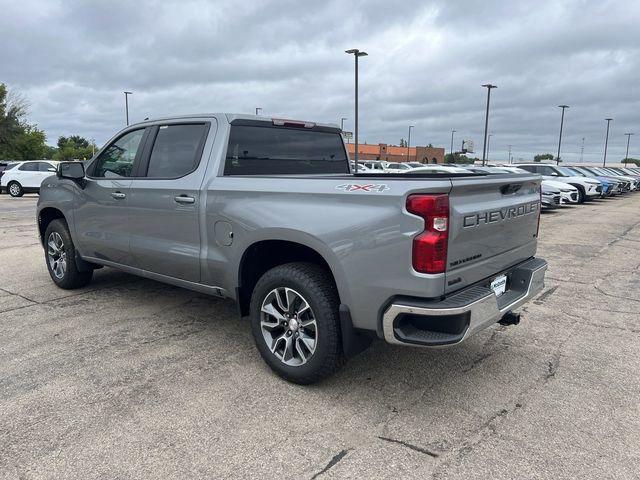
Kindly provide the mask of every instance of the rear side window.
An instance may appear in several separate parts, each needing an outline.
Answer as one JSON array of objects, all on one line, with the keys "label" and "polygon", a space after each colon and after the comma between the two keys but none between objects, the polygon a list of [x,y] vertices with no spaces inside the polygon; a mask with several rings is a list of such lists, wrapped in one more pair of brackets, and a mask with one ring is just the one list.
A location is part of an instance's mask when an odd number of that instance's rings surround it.
[{"label": "rear side window", "polygon": [[236,125],[232,126],[227,151],[224,175],[297,174],[310,174],[349,173],[348,161],[340,133],[313,131],[300,129]]},{"label": "rear side window", "polygon": [[14,168],[19,164],[15,163],[13,164],[8,164],[4,169],[4,171],[6,171],[10,170]]},{"label": "rear side window", "polygon": [[147,178],[174,178],[181,177],[195,170],[199,162],[201,156],[207,128],[204,124],[180,124],[164,125],[160,126],[155,141],[150,158],[147,173]]},{"label": "rear side window", "polygon": [[20,171],[38,171],[38,163],[36,162],[29,162],[22,164],[19,168]]}]

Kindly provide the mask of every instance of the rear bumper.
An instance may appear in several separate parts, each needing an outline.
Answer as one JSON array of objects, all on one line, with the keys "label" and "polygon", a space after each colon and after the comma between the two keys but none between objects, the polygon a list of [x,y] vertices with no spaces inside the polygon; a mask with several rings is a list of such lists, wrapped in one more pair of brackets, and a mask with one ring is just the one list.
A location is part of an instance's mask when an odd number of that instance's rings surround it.
[{"label": "rear bumper", "polygon": [[458,344],[475,333],[499,321],[504,315],[526,303],[544,288],[544,278],[547,267],[546,261],[536,258],[532,258],[502,273],[508,276],[507,289],[500,297],[496,296],[489,286],[493,277],[455,293],[441,300],[423,300],[407,297],[394,299],[382,314],[382,330],[385,341],[393,344],[435,347]]}]

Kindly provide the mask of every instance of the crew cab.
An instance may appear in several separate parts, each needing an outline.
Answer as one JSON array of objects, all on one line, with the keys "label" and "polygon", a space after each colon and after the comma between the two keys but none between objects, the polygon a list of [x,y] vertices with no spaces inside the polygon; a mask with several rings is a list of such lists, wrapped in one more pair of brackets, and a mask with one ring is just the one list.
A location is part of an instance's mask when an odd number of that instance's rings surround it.
[{"label": "crew cab", "polygon": [[279,375],[298,384],[315,382],[335,372],[347,358],[363,350],[375,336],[397,345],[431,347],[453,346],[494,323],[518,323],[518,308],[542,290],[547,262],[536,257],[540,206],[540,177],[536,175],[453,173],[352,173],[339,126],[236,114],[209,114],[151,120],[129,126],[117,134],[88,163],[73,162],[60,163],[57,175],[44,180],[36,213],[48,272],[56,285],[70,290],[90,283],[94,269],[104,266],[236,301],[241,316],[248,316],[256,345],[265,362]]}]

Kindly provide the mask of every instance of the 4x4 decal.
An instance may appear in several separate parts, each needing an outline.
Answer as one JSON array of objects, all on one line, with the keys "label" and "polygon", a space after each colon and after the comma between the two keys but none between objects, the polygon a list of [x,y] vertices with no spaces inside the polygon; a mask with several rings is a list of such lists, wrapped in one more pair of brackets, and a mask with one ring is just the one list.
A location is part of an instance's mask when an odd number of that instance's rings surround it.
[{"label": "4x4 decal", "polygon": [[335,189],[339,190],[343,190],[347,192],[359,191],[370,192],[381,192],[391,189],[385,184],[342,184],[335,187]]}]

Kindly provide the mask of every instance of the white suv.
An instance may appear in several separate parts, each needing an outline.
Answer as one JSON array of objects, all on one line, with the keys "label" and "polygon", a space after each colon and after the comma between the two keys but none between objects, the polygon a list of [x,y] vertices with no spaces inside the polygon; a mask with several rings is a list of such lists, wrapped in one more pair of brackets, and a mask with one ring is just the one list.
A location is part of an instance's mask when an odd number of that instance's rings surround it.
[{"label": "white suv", "polygon": [[531,172],[540,174],[544,179],[551,180],[555,180],[569,184],[578,189],[578,203],[582,203],[586,200],[599,197],[602,189],[602,183],[594,178],[590,178],[577,176],[570,170],[563,167],[549,164],[539,163],[533,163],[531,164],[513,164],[517,167]]},{"label": "white suv", "polygon": [[52,161],[29,161],[19,162],[9,170],[5,170],[1,179],[0,190],[6,191],[13,197],[20,197],[25,193],[33,192],[38,193],[42,182],[45,178],[55,174],[58,162]]}]

